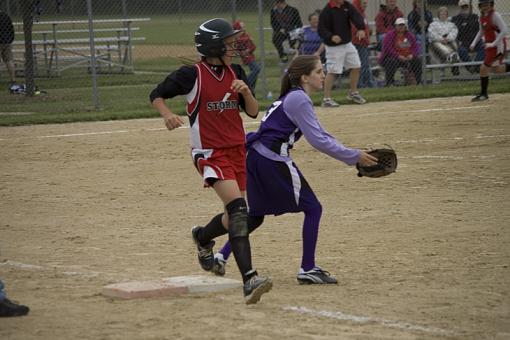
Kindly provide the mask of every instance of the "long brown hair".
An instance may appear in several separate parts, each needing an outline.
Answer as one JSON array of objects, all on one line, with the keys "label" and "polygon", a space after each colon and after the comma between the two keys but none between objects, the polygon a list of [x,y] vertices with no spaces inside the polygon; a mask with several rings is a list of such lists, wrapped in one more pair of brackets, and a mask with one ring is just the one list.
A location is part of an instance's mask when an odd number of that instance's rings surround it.
[{"label": "long brown hair", "polygon": [[317,62],[320,60],[318,56],[308,55],[300,55],[295,58],[290,64],[281,81],[281,86],[280,97],[288,93],[293,87],[297,87],[301,85],[301,75],[310,75],[316,66]]}]

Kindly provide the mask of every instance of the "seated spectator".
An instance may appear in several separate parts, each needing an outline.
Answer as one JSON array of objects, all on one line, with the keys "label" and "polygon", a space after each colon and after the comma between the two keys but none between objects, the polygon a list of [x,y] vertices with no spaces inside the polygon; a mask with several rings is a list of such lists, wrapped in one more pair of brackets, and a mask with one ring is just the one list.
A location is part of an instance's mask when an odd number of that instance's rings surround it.
[{"label": "seated spectator", "polygon": [[320,37],[318,33],[318,27],[320,11],[319,9],[308,16],[309,26],[303,27],[303,32],[301,44],[299,48],[299,55],[315,55],[321,57],[321,62],[325,63],[325,46]]},{"label": "seated spectator", "polygon": [[[477,14],[472,13],[472,9],[468,0],[460,0],[458,4],[460,8],[459,14],[458,14],[452,18],[452,22],[457,26],[458,30],[457,42],[458,44],[458,53],[461,61],[466,62],[473,61],[469,53],[471,43],[475,38],[479,30],[479,18]],[[484,61],[485,53],[483,43],[480,39],[475,46],[475,50],[476,54],[474,58],[474,61]],[[466,69],[472,73],[479,73],[479,66],[467,66]]]},{"label": "seated spectator", "polygon": [[[429,25],[433,22],[433,13],[426,8],[426,3],[423,2],[423,0],[413,0],[413,9],[408,15],[408,28],[410,32],[414,34],[418,43],[422,46],[423,41],[427,42],[427,39],[423,39],[423,32],[427,33]],[[425,6],[425,28],[422,30],[421,24],[422,6]]]},{"label": "seated spectator", "polygon": [[411,85],[421,83],[422,71],[422,67],[420,59],[420,47],[417,42],[415,36],[407,28],[405,18],[398,18],[395,22],[395,29],[387,33],[383,41],[381,54],[378,59],[378,63],[385,69],[386,79],[386,86],[390,86],[394,85],[394,76],[398,68],[403,68],[406,79],[406,84]]},{"label": "seated spectator", "polygon": [[355,25],[351,23],[352,39],[352,43],[357,49],[361,64],[360,77],[359,76],[358,86],[359,88],[370,87],[375,87],[375,83],[370,66],[369,55],[370,55],[370,51],[368,47],[370,43],[370,32],[369,25],[364,12],[367,6],[368,0],[353,0],[352,2],[353,6],[357,9],[364,19],[365,25],[365,37],[362,39],[358,38],[357,34],[358,30]]},{"label": "seated spectator", "polygon": [[287,4],[285,0],[275,0],[275,6],[271,9],[270,20],[273,31],[272,41],[277,50],[279,57],[282,62],[288,62],[288,56],[285,52],[283,46],[284,41],[289,41],[290,48],[294,48],[294,41],[290,40],[289,32],[298,28],[302,27],[302,22],[299,13],[297,9]]},{"label": "seated spectator", "polygon": [[246,31],[244,22],[240,21],[235,21],[233,24],[233,28],[237,30],[241,30],[242,32],[237,39],[237,45],[236,49],[238,52],[243,64],[248,66],[250,72],[247,76],[248,85],[254,92],[255,88],[257,79],[260,72],[260,67],[256,61],[253,52],[255,51],[256,47],[252,40],[250,36]]},{"label": "seated spectator", "polygon": [[394,22],[398,18],[403,17],[403,14],[400,10],[396,5],[397,0],[386,0],[386,6],[381,6],[379,11],[375,18],[377,41],[379,48],[381,45],[385,34],[393,29]]},{"label": "seated spectator", "polygon": [[457,26],[452,22],[448,20],[448,11],[447,7],[439,7],[438,12],[438,20],[432,22],[429,27],[428,34],[430,45],[430,50],[433,56],[442,63],[448,62],[449,63],[454,63],[459,61],[459,57],[457,51],[458,46],[456,41],[458,33]]}]

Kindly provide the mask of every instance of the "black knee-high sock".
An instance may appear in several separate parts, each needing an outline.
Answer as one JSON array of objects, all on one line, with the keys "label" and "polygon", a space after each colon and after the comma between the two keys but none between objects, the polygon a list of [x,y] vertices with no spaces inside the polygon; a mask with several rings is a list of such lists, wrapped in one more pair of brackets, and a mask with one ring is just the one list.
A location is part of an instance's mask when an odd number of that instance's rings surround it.
[{"label": "black knee-high sock", "polygon": [[488,96],[488,88],[489,82],[489,78],[488,76],[486,77],[481,77],[481,94],[487,96]]},{"label": "black knee-high sock", "polygon": [[198,239],[201,245],[205,245],[215,238],[224,235],[229,231],[223,227],[222,221],[223,213],[220,213],[212,218],[210,222],[198,232]]},{"label": "black knee-high sock", "polygon": [[229,215],[229,238],[234,256],[244,282],[248,281],[252,276],[257,274],[252,267],[251,248],[248,236],[247,215],[246,201],[242,198],[238,198],[227,204],[226,208]]}]

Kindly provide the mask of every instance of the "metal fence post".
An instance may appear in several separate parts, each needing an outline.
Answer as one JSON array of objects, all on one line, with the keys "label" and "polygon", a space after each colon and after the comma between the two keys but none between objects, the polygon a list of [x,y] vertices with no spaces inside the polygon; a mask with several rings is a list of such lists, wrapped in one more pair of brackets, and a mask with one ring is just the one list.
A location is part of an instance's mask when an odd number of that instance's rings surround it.
[{"label": "metal fence post", "polygon": [[[427,63],[427,47],[426,49],[427,41],[427,34],[426,27],[427,23],[426,18],[426,10],[427,0],[423,0],[422,2],[421,15],[420,23],[419,23],[421,31],[422,39],[421,50],[422,48],[422,86],[426,87],[427,79],[427,75],[426,71],[427,71],[426,67]],[[432,81],[433,79],[433,74],[432,76]]]},{"label": "metal fence post", "polygon": [[97,86],[96,61],[95,50],[94,34],[93,27],[92,4],[92,0],[87,0],[88,24],[89,35],[90,57],[91,72],[92,78],[93,101],[95,109],[98,110],[100,109],[99,99],[98,95]]},{"label": "metal fence post", "polygon": [[260,60],[261,70],[260,74],[261,80],[262,93],[265,98],[269,97],[267,87],[267,83],[265,61],[265,53],[264,36],[263,7],[263,0],[258,0],[258,18],[259,42]]},{"label": "metal fence post", "polygon": [[232,22],[236,21],[237,17],[236,0],[231,0],[231,10]]}]

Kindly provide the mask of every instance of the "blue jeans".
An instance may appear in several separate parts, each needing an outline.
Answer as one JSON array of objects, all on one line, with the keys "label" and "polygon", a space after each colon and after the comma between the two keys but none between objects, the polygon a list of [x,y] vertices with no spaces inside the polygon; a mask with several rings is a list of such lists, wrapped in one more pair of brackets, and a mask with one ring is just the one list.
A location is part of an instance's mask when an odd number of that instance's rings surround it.
[{"label": "blue jeans", "polygon": [[[458,49],[458,53],[460,57],[460,58],[463,62],[467,62],[472,61],[469,55],[470,50],[468,46],[466,46],[460,45]],[[476,45],[475,48],[476,55],[475,56],[474,61],[480,61],[484,60],[485,54],[485,52],[483,44],[480,40]]]},{"label": "blue jeans", "polygon": [[255,62],[257,61],[252,61],[252,62],[248,64],[248,66],[250,70],[250,72],[247,77],[248,85],[254,92],[256,84],[256,83],[258,76],[259,73],[261,69],[259,65]]},{"label": "blue jeans", "polygon": [[358,87],[360,88],[371,87],[369,88],[375,87],[375,82],[370,68],[369,57],[370,51],[367,47],[363,46],[355,45],[356,49],[357,49],[361,64],[360,75],[358,83]]},{"label": "blue jeans", "polygon": [[2,281],[0,279],[0,302],[4,300],[6,296],[5,297],[5,293],[3,289],[4,289],[4,285]]}]

